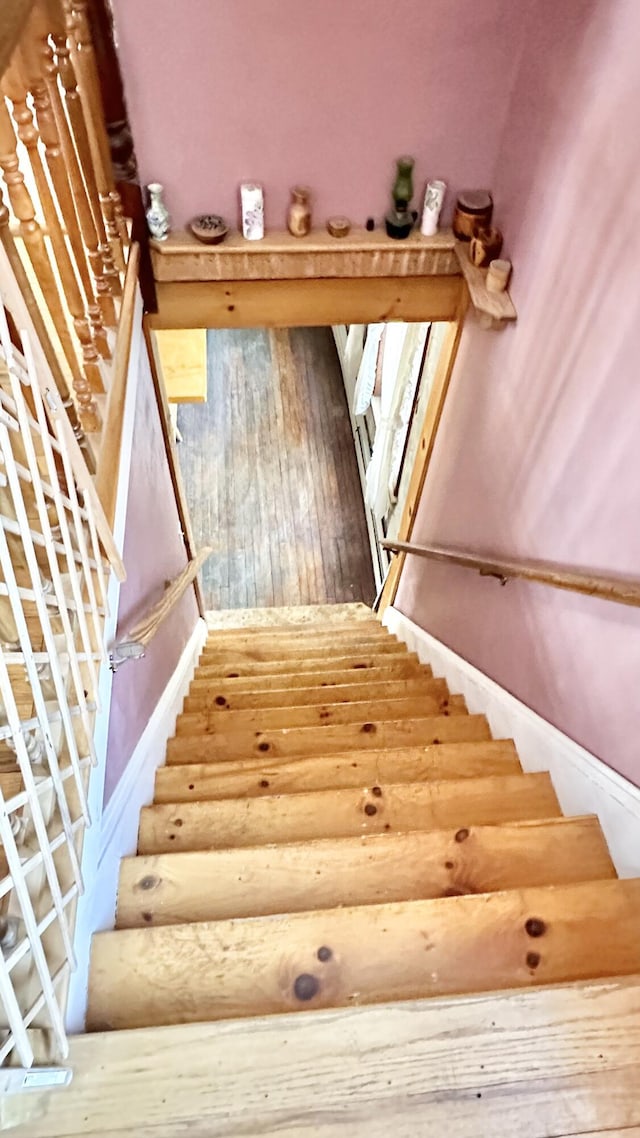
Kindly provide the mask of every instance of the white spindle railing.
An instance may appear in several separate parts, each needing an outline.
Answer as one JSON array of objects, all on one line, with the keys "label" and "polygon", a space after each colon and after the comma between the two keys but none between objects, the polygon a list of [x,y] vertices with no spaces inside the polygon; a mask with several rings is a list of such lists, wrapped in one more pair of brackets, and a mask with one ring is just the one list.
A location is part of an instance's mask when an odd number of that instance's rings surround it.
[{"label": "white spindle railing", "polygon": [[[90,824],[87,793],[89,772],[95,761],[94,726],[100,666],[105,662],[104,637],[108,568],[104,562],[94,503],[87,478],[78,479],[78,452],[69,453],[72,436],[57,391],[39,377],[27,332],[20,330],[20,349],[12,340],[4,305],[0,303],[0,612],[4,641],[0,662],[0,1093],[24,1086],[58,1083],[67,1077],[60,1065],[68,1051],[64,1022],[64,998],[68,973],[75,966],[72,922],[74,903],[83,890],[79,853],[84,828]],[[16,767],[22,784],[16,793]]]}]

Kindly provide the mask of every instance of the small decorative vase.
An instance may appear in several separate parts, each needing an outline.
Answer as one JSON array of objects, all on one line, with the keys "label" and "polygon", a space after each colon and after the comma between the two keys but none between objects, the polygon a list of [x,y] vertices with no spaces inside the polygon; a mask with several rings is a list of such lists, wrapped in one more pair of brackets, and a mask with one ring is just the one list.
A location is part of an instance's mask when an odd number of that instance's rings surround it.
[{"label": "small decorative vase", "polygon": [[262,186],[252,183],[245,183],[240,186],[242,232],[246,240],[261,240],[264,236],[264,198]]},{"label": "small decorative vase", "polygon": [[150,199],[146,214],[147,225],[151,236],[157,240],[162,241],[166,239],[170,231],[170,214],[163,200],[164,186],[159,183],[150,183],[147,187]]},{"label": "small decorative vase", "polygon": [[291,189],[291,201],[287,215],[287,223],[289,231],[294,237],[304,237],[310,232],[312,219],[311,215],[310,198],[311,192],[307,187],[296,186]]},{"label": "small decorative vase", "polygon": [[421,224],[421,232],[423,236],[434,236],[438,230],[438,224],[446,190],[446,183],[440,180],[435,180],[428,183],[426,189]]}]

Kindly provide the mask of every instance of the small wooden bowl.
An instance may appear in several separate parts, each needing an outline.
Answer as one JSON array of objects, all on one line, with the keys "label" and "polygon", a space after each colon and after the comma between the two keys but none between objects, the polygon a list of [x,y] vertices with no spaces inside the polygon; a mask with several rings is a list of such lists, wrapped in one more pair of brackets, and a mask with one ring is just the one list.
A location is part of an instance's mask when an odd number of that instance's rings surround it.
[{"label": "small wooden bowl", "polygon": [[228,232],[228,226],[221,216],[213,214],[198,215],[190,221],[189,228],[195,237],[203,243],[214,245],[221,243],[224,239]]},{"label": "small wooden bowl", "polygon": [[336,238],[344,237],[348,235],[351,227],[351,223],[349,219],[342,216],[335,216],[328,219],[327,224],[327,229],[330,235]]}]

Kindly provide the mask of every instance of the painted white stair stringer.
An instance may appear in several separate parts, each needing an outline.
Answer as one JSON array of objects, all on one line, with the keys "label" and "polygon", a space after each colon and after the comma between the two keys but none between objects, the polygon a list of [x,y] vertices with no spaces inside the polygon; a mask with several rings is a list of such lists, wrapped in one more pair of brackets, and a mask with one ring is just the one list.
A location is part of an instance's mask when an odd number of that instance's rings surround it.
[{"label": "painted white stair stringer", "polygon": [[622,877],[640,876],[640,789],[567,736],[498,684],[393,607],[388,607],[381,622],[433,669],[434,676],[445,678],[452,693],[460,693],[465,697],[470,713],[485,713],[495,738],[514,738],[524,771],[549,771],[563,812],[567,815],[594,814],[598,816],[618,874]]}]

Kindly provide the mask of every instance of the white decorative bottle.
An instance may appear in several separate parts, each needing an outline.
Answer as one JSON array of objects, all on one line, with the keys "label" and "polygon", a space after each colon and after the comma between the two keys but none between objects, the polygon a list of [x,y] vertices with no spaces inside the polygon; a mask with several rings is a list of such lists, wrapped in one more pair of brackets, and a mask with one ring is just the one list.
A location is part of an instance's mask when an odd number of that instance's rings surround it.
[{"label": "white decorative bottle", "polygon": [[150,199],[149,205],[146,211],[146,219],[151,236],[160,241],[165,240],[170,232],[170,215],[162,197],[164,190],[163,184],[158,183],[152,183],[147,186]]},{"label": "white decorative bottle", "polygon": [[240,185],[242,229],[243,235],[247,240],[261,240],[264,236],[264,198],[262,186],[254,183],[245,183]]},{"label": "white decorative bottle", "polygon": [[421,233],[425,236],[432,236],[437,233],[439,218],[446,191],[446,182],[435,180],[428,183],[426,187],[421,225]]}]

